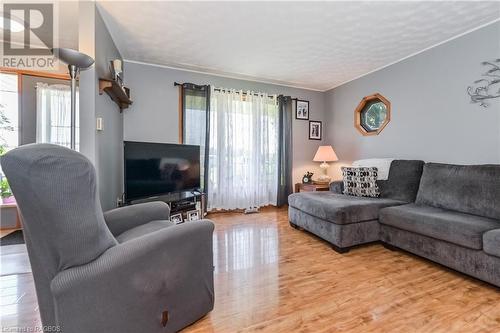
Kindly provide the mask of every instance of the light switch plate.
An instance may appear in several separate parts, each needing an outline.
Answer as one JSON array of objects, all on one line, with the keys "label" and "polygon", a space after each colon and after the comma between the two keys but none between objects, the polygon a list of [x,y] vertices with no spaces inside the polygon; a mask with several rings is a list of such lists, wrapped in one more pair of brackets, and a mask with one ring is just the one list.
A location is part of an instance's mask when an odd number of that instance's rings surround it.
[{"label": "light switch plate", "polygon": [[97,117],[96,120],[96,127],[97,131],[102,131],[103,129],[103,118],[101,117]]}]

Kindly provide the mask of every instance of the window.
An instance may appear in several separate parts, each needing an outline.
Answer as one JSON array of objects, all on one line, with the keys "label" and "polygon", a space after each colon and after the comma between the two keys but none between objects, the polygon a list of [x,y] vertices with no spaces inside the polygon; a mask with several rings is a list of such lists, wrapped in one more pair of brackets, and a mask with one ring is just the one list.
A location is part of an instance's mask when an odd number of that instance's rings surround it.
[{"label": "window", "polygon": [[19,98],[18,93],[18,78],[17,74],[0,73],[0,149],[6,151],[17,147],[19,143],[19,123],[18,118],[19,113],[18,102]]},{"label": "window", "polygon": [[[18,114],[19,116],[18,102],[19,98],[18,93],[18,78],[17,74],[0,73],[0,156],[6,152],[18,146],[19,142],[19,125]],[[3,173],[0,166],[0,180],[3,180]]]},{"label": "window", "polygon": [[365,136],[372,135],[378,135],[390,121],[391,111],[390,102],[383,96],[377,93],[373,95],[364,97],[355,111],[355,126],[361,134]]},{"label": "window", "polygon": [[[187,89],[184,83],[182,92],[183,110],[182,117],[183,143],[201,145],[202,165],[206,187],[208,209],[241,209],[277,204],[279,159],[279,116],[277,96],[259,93],[211,88],[210,94],[199,88]],[[208,164],[205,169],[203,160],[208,151]],[[207,109],[207,95],[210,95],[210,105]],[[205,150],[207,143],[209,147]]]},{"label": "window", "polygon": [[[204,145],[206,132],[206,118],[207,102],[206,93],[203,91],[189,89],[185,89],[184,112],[184,120],[183,143],[195,145]],[[188,128],[185,124],[189,124]]]},{"label": "window", "polygon": [[276,96],[271,96],[249,92],[244,93],[232,90],[214,90],[211,94],[209,150],[210,151],[208,189],[208,209],[240,209],[263,206],[271,204],[276,205],[278,177],[278,110]]},{"label": "window", "polygon": [[[64,86],[65,80],[52,77],[48,74],[31,72],[27,74],[20,72],[0,72],[0,155],[20,145],[35,142],[44,142],[57,144],[70,147],[70,123],[71,96],[69,84]],[[3,197],[10,192],[1,168],[0,169],[0,179]],[[77,116],[77,136],[76,149],[79,150],[79,144],[78,114]],[[54,84],[40,83],[39,80],[53,83],[58,81],[62,84]]]},{"label": "window", "polygon": [[[36,86],[36,93],[37,97],[36,106],[37,110],[36,139],[36,143],[51,143],[71,148],[71,95],[70,86],[59,84],[48,84],[39,82]],[[75,149],[79,152],[79,104],[78,99],[79,95],[77,90],[76,99],[76,140]]]},{"label": "window", "polygon": [[199,86],[191,84],[183,84],[182,87],[182,130],[182,143],[192,145],[200,145],[200,183],[203,190],[205,187],[205,171],[206,127],[208,99],[208,86]]}]

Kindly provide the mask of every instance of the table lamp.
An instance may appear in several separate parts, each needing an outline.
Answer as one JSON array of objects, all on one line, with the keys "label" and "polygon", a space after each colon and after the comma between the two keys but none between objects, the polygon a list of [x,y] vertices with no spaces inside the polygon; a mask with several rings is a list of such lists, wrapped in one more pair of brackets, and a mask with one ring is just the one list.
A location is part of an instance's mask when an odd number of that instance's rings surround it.
[{"label": "table lamp", "polygon": [[327,174],[327,169],[329,166],[327,162],[339,161],[338,160],[338,158],[333,149],[332,146],[328,145],[326,146],[320,146],[317,151],[313,159],[313,161],[318,162],[322,162],[320,166],[321,169],[323,169],[323,173],[324,174],[319,177],[318,181],[326,183],[330,181],[330,177]]}]

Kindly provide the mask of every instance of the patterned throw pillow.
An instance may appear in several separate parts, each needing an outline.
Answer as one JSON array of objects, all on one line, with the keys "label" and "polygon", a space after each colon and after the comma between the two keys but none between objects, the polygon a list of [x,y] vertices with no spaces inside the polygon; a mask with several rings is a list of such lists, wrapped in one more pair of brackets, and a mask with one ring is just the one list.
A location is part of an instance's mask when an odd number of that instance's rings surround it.
[{"label": "patterned throw pillow", "polygon": [[378,175],[378,169],[375,167],[342,167],[342,169],[344,189],[343,194],[348,195],[363,197],[380,197],[379,189],[376,182]]}]

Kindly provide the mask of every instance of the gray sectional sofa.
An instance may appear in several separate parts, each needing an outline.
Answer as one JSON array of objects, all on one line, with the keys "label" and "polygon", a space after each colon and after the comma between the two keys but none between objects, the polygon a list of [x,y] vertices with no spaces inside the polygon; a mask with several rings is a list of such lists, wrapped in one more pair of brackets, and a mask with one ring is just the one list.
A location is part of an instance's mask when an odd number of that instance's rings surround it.
[{"label": "gray sectional sofa", "polygon": [[342,182],[332,182],[330,192],[295,193],[289,196],[289,218],[292,226],[306,230],[330,242],[336,251],[345,252],[352,246],[380,240],[389,249],[399,248],[426,258],[500,287],[500,165],[464,166],[430,163],[425,164],[421,161],[396,160],[392,162],[388,181],[378,181],[381,192],[381,198],[361,198],[342,195]]}]

